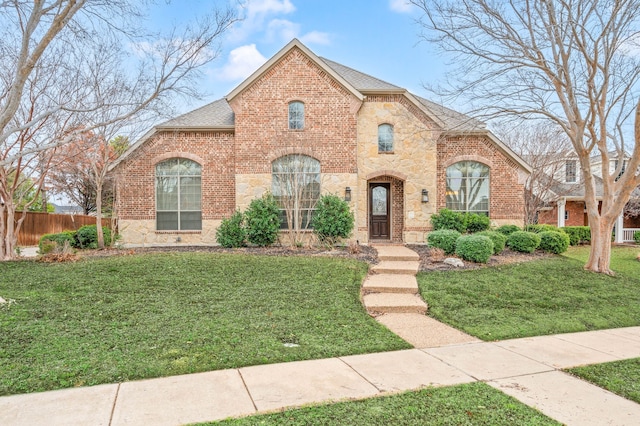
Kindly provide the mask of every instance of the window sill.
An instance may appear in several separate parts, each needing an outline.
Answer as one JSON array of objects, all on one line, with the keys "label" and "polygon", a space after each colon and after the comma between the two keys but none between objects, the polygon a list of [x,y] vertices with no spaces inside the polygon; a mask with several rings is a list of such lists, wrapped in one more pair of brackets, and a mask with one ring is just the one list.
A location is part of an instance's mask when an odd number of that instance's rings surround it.
[{"label": "window sill", "polygon": [[156,230],[155,233],[158,234],[201,234],[203,230]]},{"label": "window sill", "polygon": [[378,154],[381,155],[392,155],[396,153],[393,151],[378,151]]}]

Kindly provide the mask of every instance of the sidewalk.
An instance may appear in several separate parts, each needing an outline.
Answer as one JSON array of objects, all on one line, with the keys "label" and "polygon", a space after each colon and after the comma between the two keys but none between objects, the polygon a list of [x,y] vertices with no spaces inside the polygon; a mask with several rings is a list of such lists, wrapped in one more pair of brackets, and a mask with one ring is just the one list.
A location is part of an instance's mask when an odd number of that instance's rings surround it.
[{"label": "sidewalk", "polygon": [[559,371],[563,368],[640,357],[640,327],[626,328],[491,342],[476,342],[456,345],[257,366],[124,383],[4,397],[0,398],[0,425],[174,425],[223,419],[230,416],[241,416],[307,404],[347,399],[375,397],[386,393],[412,390],[427,386],[443,386],[482,381],[538,409],[550,417],[569,425],[636,425],[640,416],[640,405],[634,403]]}]

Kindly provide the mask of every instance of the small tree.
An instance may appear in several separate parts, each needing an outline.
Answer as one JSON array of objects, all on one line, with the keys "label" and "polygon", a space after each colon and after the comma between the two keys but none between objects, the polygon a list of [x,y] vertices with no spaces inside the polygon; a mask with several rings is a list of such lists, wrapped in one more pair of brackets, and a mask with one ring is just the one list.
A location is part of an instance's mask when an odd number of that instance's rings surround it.
[{"label": "small tree", "polygon": [[260,198],[253,199],[245,213],[247,237],[250,242],[261,247],[272,245],[277,241],[280,226],[278,205],[273,196],[269,192]]},{"label": "small tree", "polygon": [[333,246],[342,239],[349,238],[354,227],[354,213],[349,209],[349,204],[339,197],[335,195],[322,195],[319,200],[316,207],[316,211],[312,221],[314,231],[321,242]]}]

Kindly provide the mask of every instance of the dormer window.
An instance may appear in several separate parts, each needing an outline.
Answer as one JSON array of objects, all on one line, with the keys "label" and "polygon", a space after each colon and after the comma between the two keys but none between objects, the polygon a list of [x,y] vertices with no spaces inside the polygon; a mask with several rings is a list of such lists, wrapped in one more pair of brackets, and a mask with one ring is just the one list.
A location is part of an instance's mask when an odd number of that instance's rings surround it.
[{"label": "dormer window", "polygon": [[565,182],[570,183],[575,183],[576,181],[576,160],[567,160],[565,164]]},{"label": "dormer window", "polygon": [[294,130],[300,130],[304,128],[304,103],[298,101],[294,101],[289,103],[288,116],[289,129]]}]

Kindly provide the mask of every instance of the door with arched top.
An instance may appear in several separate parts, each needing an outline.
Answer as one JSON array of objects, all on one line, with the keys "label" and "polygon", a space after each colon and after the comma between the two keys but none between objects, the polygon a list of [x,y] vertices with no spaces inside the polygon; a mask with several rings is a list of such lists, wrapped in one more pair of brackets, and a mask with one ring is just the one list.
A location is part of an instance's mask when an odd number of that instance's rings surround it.
[{"label": "door with arched top", "polygon": [[369,186],[369,237],[373,240],[390,240],[390,206],[391,202],[390,195],[390,183],[371,183]]}]

